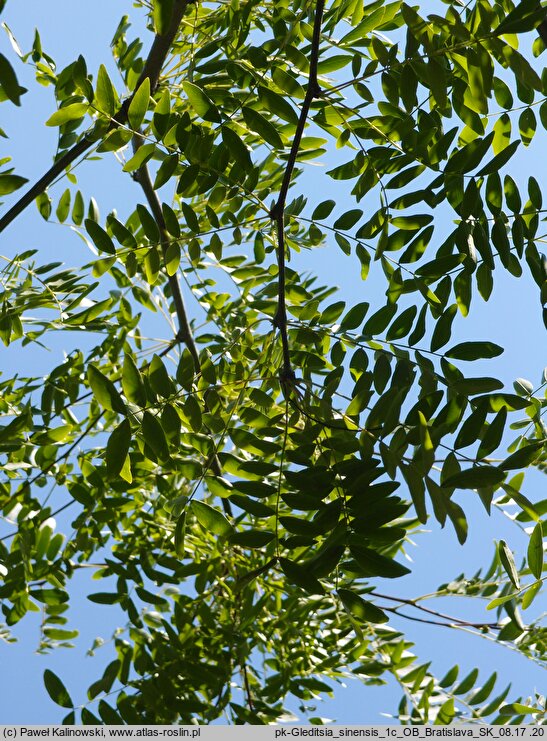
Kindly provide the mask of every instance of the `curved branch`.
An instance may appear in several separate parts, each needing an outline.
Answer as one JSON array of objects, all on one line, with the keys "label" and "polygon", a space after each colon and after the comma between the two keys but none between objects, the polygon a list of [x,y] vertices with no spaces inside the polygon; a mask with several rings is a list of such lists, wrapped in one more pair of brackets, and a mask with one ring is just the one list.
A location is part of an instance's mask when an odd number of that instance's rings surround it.
[{"label": "curved branch", "polygon": [[[147,59],[140,77],[131,96],[125,100],[110,122],[105,136],[111,131],[126,123],[128,110],[135,93],[146,78],[150,80],[151,95],[155,92],[163,65],[177,34],[185,10],[191,0],[175,0],[170,26],[164,35],[156,34]],[[14,204],[0,220],[0,233],[5,229],[69,166],[97,142],[91,135],[87,134],[54,163],[50,169]]]},{"label": "curved branch", "polygon": [[[201,361],[190,326],[184,301],[177,276],[178,275],[168,275],[168,281],[174,301],[178,324],[178,330],[175,340],[184,343],[188,349],[193,359],[196,372],[201,371]],[[133,176],[142,189],[160,232],[162,254],[165,260],[167,246],[171,240],[167,230],[160,201],[151,181],[148,167],[145,163]],[[220,477],[221,473],[220,461],[215,453],[209,464],[214,474]],[[142,135],[134,137],[133,146],[135,153],[140,147],[143,140]],[[223,499],[224,510],[231,515],[230,503]],[[207,400],[207,393],[204,397],[205,408],[210,409]]]},{"label": "curved branch", "polygon": [[416,600],[392,596],[373,591],[371,595],[394,602],[411,607],[446,621],[446,622],[428,621],[422,618],[412,617],[399,612],[400,607],[390,608],[386,607],[382,608],[391,611],[405,618],[422,622],[431,622],[438,625],[443,625],[446,627],[455,627],[460,626],[481,629],[498,630],[504,627],[497,622],[474,622],[451,616],[424,606],[417,603]]},{"label": "curved branch", "polygon": [[[184,342],[192,356],[196,370],[200,370],[200,359],[190,327],[184,302],[177,275],[168,275],[168,281],[173,298],[179,327],[177,335],[177,340]],[[141,187],[160,232],[161,246],[163,257],[165,258],[167,247],[171,240],[167,230],[160,201],[152,183],[147,165],[145,164],[134,174],[134,178]],[[134,138],[133,148],[135,152],[139,149],[142,143],[142,135]]]},{"label": "curved branch", "polygon": [[281,382],[289,382],[294,380],[294,373],[291,366],[287,330],[287,319],[285,293],[285,240],[284,229],[286,200],[300,146],[301,141],[311,104],[315,98],[319,96],[321,92],[317,79],[317,72],[322,19],[325,4],[323,0],[317,0],[310,57],[310,69],[307,89],[305,95],[283,178],[279,196],[269,215],[276,225],[277,239],[278,285],[278,306],[273,321],[274,326],[278,328],[281,336],[283,355],[283,369],[281,377]]}]

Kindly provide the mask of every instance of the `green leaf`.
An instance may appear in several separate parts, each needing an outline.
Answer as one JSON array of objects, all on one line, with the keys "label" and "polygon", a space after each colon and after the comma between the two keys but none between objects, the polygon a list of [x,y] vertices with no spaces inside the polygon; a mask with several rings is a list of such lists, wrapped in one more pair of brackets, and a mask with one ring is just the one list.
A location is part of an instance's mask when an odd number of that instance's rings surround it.
[{"label": "green leaf", "polygon": [[496,35],[521,33],[534,30],[540,21],[545,20],[545,9],[540,5],[539,0],[522,0],[513,10],[508,13],[494,31]]},{"label": "green leaf", "polygon": [[497,468],[488,466],[473,466],[475,467],[463,470],[443,481],[442,486],[446,488],[469,488],[473,489],[496,485],[501,483],[505,477],[505,474]]},{"label": "green leaf", "polygon": [[162,35],[166,34],[170,26],[172,16],[173,4],[174,0],[154,0],[153,5],[153,19],[155,31],[157,34]]},{"label": "green leaf", "polygon": [[183,88],[188,98],[189,103],[196,112],[203,120],[219,123],[222,119],[219,111],[212,101],[207,95],[202,88],[195,84],[187,81],[183,81]]},{"label": "green leaf", "polygon": [[534,505],[529,500],[510,484],[502,483],[502,487],[505,492],[528,516],[530,520],[538,522],[540,521],[540,516]]},{"label": "green leaf", "polygon": [[537,522],[531,535],[527,551],[527,559],[530,570],[537,580],[541,579],[543,568],[543,535],[541,522]]},{"label": "green leaf", "polygon": [[161,203],[161,210],[165,223],[165,227],[170,234],[177,239],[180,237],[180,228],[179,221],[176,214],[171,207],[166,203]]},{"label": "green leaf", "polygon": [[468,396],[473,396],[477,394],[483,394],[503,388],[503,383],[497,379],[488,377],[480,377],[478,378],[463,378],[450,383],[451,388],[458,393]]},{"label": "green leaf", "polygon": [[[153,243],[159,243],[160,239],[160,231],[155,219],[147,208],[141,204],[137,204],[136,208],[145,236]],[[138,151],[142,150],[141,146]]]},{"label": "green leaf", "polygon": [[168,246],[165,252],[165,259],[164,257],[165,266],[168,276],[172,276],[176,274],[180,265],[181,255],[181,250],[179,242],[171,242]]},{"label": "green leaf", "polygon": [[449,725],[455,716],[455,701],[453,697],[451,697],[442,704],[438,711],[435,721],[435,725]]},{"label": "green leaf", "polygon": [[453,689],[453,693],[457,695],[464,694],[468,692],[474,687],[479,673],[477,668],[475,668]]},{"label": "green leaf", "polygon": [[104,409],[124,414],[128,413],[121,397],[113,383],[96,368],[93,364],[88,364],[87,375],[89,384],[95,397],[99,403]]},{"label": "green leaf", "polygon": [[389,327],[386,333],[386,339],[389,341],[397,340],[403,338],[410,332],[416,316],[417,310],[417,306],[411,306],[406,309],[398,316],[394,320]]},{"label": "green leaf", "polygon": [[482,405],[484,403],[489,411],[496,412],[505,407],[508,411],[523,409],[529,406],[529,400],[523,398],[514,394],[504,393],[499,393],[497,394],[490,394],[478,397],[474,400],[478,405]]},{"label": "green leaf", "polygon": [[482,438],[477,455],[478,458],[482,458],[490,454],[497,449],[501,442],[505,427],[507,416],[507,409],[503,407],[496,415],[493,421],[491,422]]},{"label": "green leaf", "polygon": [[222,138],[225,145],[236,162],[245,170],[249,170],[252,166],[252,162],[250,156],[249,151],[244,143],[234,130],[227,126],[222,126]]},{"label": "green leaf", "polygon": [[139,169],[153,156],[156,151],[156,143],[147,143],[140,146],[135,153],[125,164],[123,168],[123,172],[132,172]]},{"label": "green leaf", "polygon": [[80,225],[83,221],[85,209],[84,208],[83,195],[82,197],[81,191],[78,190],[75,196],[74,201],[72,212],[72,220],[76,225]]},{"label": "green leaf", "polygon": [[19,85],[15,72],[11,64],[3,54],[0,54],[0,86],[8,99],[18,106],[20,106],[20,95],[27,91]]},{"label": "green leaf", "polygon": [[76,638],[80,633],[76,630],[72,630],[60,629],[45,627],[44,630],[44,635],[48,638],[52,640],[59,641],[68,641]]},{"label": "green leaf", "polygon": [[520,589],[520,583],[518,571],[515,564],[512,552],[511,551],[504,540],[500,540],[498,546],[498,555],[501,563],[512,583],[517,590]]},{"label": "green leaf", "polygon": [[117,95],[115,89],[110,79],[105,66],[101,63],[97,77],[97,83],[94,100],[94,104],[100,112],[111,118],[115,114]]},{"label": "green leaf", "polygon": [[96,604],[105,604],[110,605],[119,603],[121,598],[121,594],[115,593],[100,592],[87,595],[87,599],[92,602]]},{"label": "green leaf", "polygon": [[350,546],[351,554],[357,563],[364,576],[370,577],[375,576],[389,578],[398,578],[410,573],[410,569],[392,559],[378,553],[374,550],[363,546]]},{"label": "green leaf", "polygon": [[352,60],[352,56],[347,54],[342,55],[333,55],[319,60],[318,65],[318,75],[325,75],[343,68],[350,64]]},{"label": "green leaf", "polygon": [[70,210],[71,196],[71,191],[67,188],[63,193],[59,201],[56,211],[56,215],[59,221],[62,223],[67,219]]},{"label": "green leaf", "polygon": [[97,318],[102,316],[105,311],[110,307],[112,303],[111,299],[106,299],[103,301],[98,302],[78,313],[72,315],[64,320],[64,324],[72,326],[83,326],[91,323]]},{"label": "green leaf", "polygon": [[297,563],[286,558],[279,558],[279,563],[283,572],[289,581],[295,584],[311,594],[325,594],[325,590],[321,583],[312,575],[308,569]]},{"label": "green leaf", "polygon": [[453,173],[464,174],[476,168],[481,162],[484,156],[488,151],[492,143],[494,136],[494,131],[483,138],[478,138],[460,148],[454,150],[449,159],[445,169],[445,173]]},{"label": "green leaf", "polygon": [[246,496],[238,494],[230,494],[230,501],[238,507],[246,512],[247,512],[258,518],[266,518],[275,515],[275,509],[261,502],[258,502]]},{"label": "green leaf", "polygon": [[124,419],[121,423],[110,435],[106,446],[105,456],[107,472],[109,476],[114,477],[120,474],[125,465],[131,442],[131,428],[128,420]]},{"label": "green leaf", "polygon": [[275,533],[262,530],[255,530],[251,529],[246,531],[233,534],[230,538],[230,542],[245,548],[262,548],[275,539]]},{"label": "green leaf", "polygon": [[477,177],[481,177],[493,173],[498,173],[501,169],[512,157],[520,145],[521,142],[517,140],[503,147],[502,151],[496,154],[493,159],[488,162],[477,174]]},{"label": "green leaf", "polygon": [[163,398],[168,398],[175,393],[175,388],[173,383],[161,358],[155,354],[150,362],[148,369],[148,378],[153,391]]},{"label": "green leaf", "polygon": [[85,227],[94,244],[98,250],[112,255],[116,255],[116,249],[112,240],[106,231],[95,221],[91,219],[85,219]]},{"label": "green leaf", "polygon": [[147,112],[150,98],[150,81],[148,77],[146,77],[139,87],[134,93],[128,109],[128,118],[129,124],[134,131],[138,131],[142,123]]},{"label": "green leaf", "polygon": [[169,448],[163,428],[158,418],[148,411],[145,411],[142,419],[142,431],[144,439],[146,443],[157,457],[160,462],[167,462],[169,459]]},{"label": "green leaf", "polygon": [[225,516],[218,510],[203,502],[193,500],[190,505],[190,509],[202,527],[207,531],[216,535],[222,536],[229,535],[233,532],[233,528]]},{"label": "green leaf", "polygon": [[445,357],[468,361],[474,361],[480,359],[487,359],[497,357],[503,353],[504,349],[495,343],[487,341],[481,342],[466,342],[456,345],[445,353]]},{"label": "green leaf", "polygon": [[355,329],[361,325],[369,307],[369,302],[361,302],[350,308],[348,312],[345,315],[340,323],[340,330],[345,331]]},{"label": "green leaf", "polygon": [[258,112],[252,108],[243,105],[242,111],[243,117],[248,128],[258,134],[265,142],[278,149],[282,149],[284,145],[280,135],[274,125]]},{"label": "green leaf", "polygon": [[200,405],[195,396],[191,394],[187,398],[184,404],[183,409],[184,413],[188,419],[194,432],[199,432],[202,427],[202,413]]},{"label": "green leaf", "polygon": [[298,81],[291,75],[279,67],[274,67],[272,74],[272,79],[280,90],[290,96],[300,99],[304,99],[305,95],[305,91]]},{"label": "green leaf", "polygon": [[388,617],[382,610],[372,603],[363,599],[361,596],[347,589],[339,588],[337,593],[344,607],[351,616],[360,622],[367,623],[372,623],[376,624],[388,622]]},{"label": "green leaf", "polygon": [[363,211],[360,209],[351,209],[343,214],[335,221],[333,225],[333,229],[347,230],[352,228],[359,220],[363,214]]},{"label": "green leaf", "polygon": [[371,316],[369,318],[365,324],[362,331],[364,335],[376,335],[382,333],[387,327],[397,312],[397,304],[388,304],[381,308]]},{"label": "green leaf", "polygon": [[2,173],[0,173],[0,196],[9,194],[13,192],[21,187],[28,182],[28,179],[21,176]]},{"label": "green leaf", "polygon": [[523,593],[522,598],[522,609],[524,610],[528,609],[533,602],[538,593],[540,592],[544,582],[540,579],[535,582]]},{"label": "green leaf", "polygon": [[497,679],[497,675],[495,671],[488,679],[481,688],[477,689],[467,701],[472,705],[478,705],[483,703],[487,700],[495,686]]},{"label": "green leaf", "polygon": [[122,375],[122,388],[127,400],[141,407],[145,407],[147,401],[143,378],[131,355],[125,354]]},{"label": "green leaf", "polygon": [[515,702],[501,707],[499,711],[501,715],[507,715],[511,716],[514,715],[533,714],[537,713],[542,714],[545,712],[543,708],[537,707],[531,707],[518,702]]},{"label": "green leaf", "polygon": [[175,550],[178,558],[183,558],[185,554],[185,547],[184,549],[186,530],[186,512],[183,512],[178,518],[176,523],[174,536]]},{"label": "green leaf", "polygon": [[50,670],[46,669],[43,676],[45,687],[51,699],[58,705],[65,708],[73,708],[74,705],[67,690],[59,677]]},{"label": "green leaf", "polygon": [[330,199],[321,202],[314,210],[311,217],[312,221],[323,220],[327,218],[335,207],[336,203],[334,200]]},{"label": "green leaf", "polygon": [[516,592],[495,598],[489,602],[486,608],[487,610],[491,610],[496,608],[511,601],[519,596],[519,592]]},{"label": "green leaf", "polygon": [[62,125],[70,121],[81,119],[85,116],[89,109],[88,104],[80,103],[72,103],[57,110],[46,122],[46,126],[54,127]]},{"label": "green leaf", "polygon": [[542,453],[545,443],[542,441],[537,441],[533,443],[520,448],[503,461],[499,466],[500,470],[504,471],[525,468],[531,465]]},{"label": "green leaf", "polygon": [[375,8],[372,12],[366,14],[366,17],[351,31],[340,39],[339,44],[342,46],[350,45],[358,41],[361,41],[372,31],[379,27],[383,22],[385,14],[385,7]]},{"label": "green leaf", "polygon": [[298,124],[298,116],[296,112],[289,102],[280,94],[268,88],[258,85],[258,91],[259,97],[264,109],[293,125]]},{"label": "green leaf", "polygon": [[457,504],[449,498],[445,501],[446,512],[454,527],[459,543],[463,545],[467,541],[468,527],[467,520],[463,509]]},{"label": "green leaf", "polygon": [[179,163],[179,159],[178,154],[167,155],[163,161],[157,171],[153,186],[154,190],[157,190],[167,183],[174,174]]}]

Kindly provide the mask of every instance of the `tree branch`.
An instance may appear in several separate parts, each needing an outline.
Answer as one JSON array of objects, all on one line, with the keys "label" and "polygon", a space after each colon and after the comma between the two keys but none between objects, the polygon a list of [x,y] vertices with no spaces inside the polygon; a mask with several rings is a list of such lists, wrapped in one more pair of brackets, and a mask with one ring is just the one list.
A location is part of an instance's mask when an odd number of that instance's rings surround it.
[{"label": "tree branch", "polygon": [[[168,276],[168,281],[172,294],[179,327],[177,335],[177,339],[185,344],[192,356],[196,370],[200,370],[200,359],[190,327],[185,306],[178,279],[176,274]],[[141,187],[151,210],[160,232],[162,254],[165,260],[167,246],[171,239],[167,231],[160,201],[152,183],[147,165],[145,164],[135,173],[134,178]],[[133,144],[134,153],[138,150],[142,144],[143,140],[141,135],[134,137]]]},{"label": "tree branch", "polygon": [[278,306],[273,321],[274,326],[278,328],[281,336],[283,356],[283,367],[281,377],[282,382],[289,382],[294,379],[294,373],[291,366],[287,329],[287,319],[285,293],[286,289],[285,262],[285,240],[284,229],[286,200],[310,107],[314,99],[319,96],[321,92],[317,79],[317,73],[321,27],[324,8],[324,0],[317,0],[310,56],[310,69],[308,83],[295,134],[293,140],[278,199],[269,214],[271,219],[276,224],[277,240],[278,286]]},{"label": "tree branch", "polygon": [[401,607],[390,608],[384,607],[384,609],[391,611],[405,618],[422,622],[432,622],[433,624],[442,625],[448,627],[460,626],[481,629],[499,630],[502,626],[497,622],[486,623],[484,622],[473,622],[454,617],[446,614],[426,607],[417,603],[415,600],[392,596],[373,591],[370,594],[381,599],[397,602],[401,605],[406,605],[449,622],[428,621],[422,618],[413,617],[397,612]]},{"label": "tree branch", "polygon": [[[201,371],[201,361],[190,326],[184,301],[176,273],[175,275],[168,275],[168,281],[174,301],[178,324],[178,329],[176,340],[185,344],[192,356],[196,372]],[[170,237],[167,231],[160,200],[153,186],[147,165],[145,163],[134,175],[134,179],[138,182],[143,191],[160,232],[161,246],[164,262]],[[222,470],[218,456],[215,453],[210,462],[211,469],[216,476],[221,476]],[[133,147],[135,152],[139,149],[144,139],[140,134],[133,139]],[[222,499],[223,505],[227,514],[232,515],[230,504],[227,500]],[[209,410],[206,393],[204,396],[204,403],[207,410]],[[209,429],[209,434],[213,436]]]},{"label": "tree branch", "polygon": [[245,692],[248,706],[251,712],[254,712],[254,708],[248,675],[247,664],[244,662],[241,666],[244,680]]},{"label": "tree branch", "polygon": [[[179,26],[186,8],[191,0],[175,0],[170,26],[164,35],[156,34],[142,72],[131,96],[125,100],[118,111],[113,117],[106,132],[105,136],[111,131],[126,123],[128,110],[135,93],[146,78],[150,80],[151,95],[155,92],[163,65],[177,34]],[[0,233],[5,229],[69,166],[96,143],[91,135],[87,134],[54,163],[50,169],[14,204],[0,220]]]}]

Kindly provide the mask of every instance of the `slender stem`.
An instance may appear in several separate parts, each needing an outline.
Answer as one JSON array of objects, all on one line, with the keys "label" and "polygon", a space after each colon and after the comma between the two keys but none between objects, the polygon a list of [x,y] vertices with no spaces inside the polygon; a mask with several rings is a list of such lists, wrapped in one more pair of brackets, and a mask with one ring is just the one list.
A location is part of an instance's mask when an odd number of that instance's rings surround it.
[{"label": "slender stem", "polygon": [[275,222],[277,235],[278,289],[278,306],[273,322],[275,327],[279,329],[282,343],[283,359],[283,367],[281,380],[289,382],[295,378],[291,365],[287,330],[285,256],[285,210],[286,200],[311,104],[321,93],[317,78],[317,73],[322,20],[324,8],[324,0],[317,0],[310,56],[310,69],[308,83],[298,122],[278,198],[270,213],[271,220]]},{"label": "slender stem", "polygon": [[[164,35],[156,34],[140,77],[131,96],[125,100],[118,111],[111,120],[105,135],[127,122],[127,113],[135,93],[146,78],[150,80],[151,95],[155,92],[163,65],[177,34],[183,15],[190,0],[175,0],[170,26]],[[95,139],[90,135],[86,135],[56,161],[40,179],[34,183],[26,193],[12,206],[0,220],[0,233],[5,229],[69,166],[96,143]]]},{"label": "slender stem", "polygon": [[[178,325],[178,330],[175,340],[184,343],[192,356],[196,373],[201,370],[201,362],[190,325],[177,275],[168,275],[168,280],[176,310]],[[160,200],[153,186],[147,165],[145,163],[137,172],[134,177],[141,187],[143,191],[159,230],[160,234],[162,252],[165,260],[167,247],[171,240],[167,231]],[[215,475],[220,476],[222,471],[218,456],[215,452],[208,464]],[[133,139],[133,146],[135,153],[143,143],[143,138],[140,134]],[[230,503],[224,497],[222,501],[225,512],[230,515],[232,514]],[[204,397],[205,406],[208,410],[207,395],[205,392]]]},{"label": "slender stem", "polygon": [[[418,602],[414,599],[409,599],[387,595],[375,591],[370,594],[381,599],[385,599],[409,606],[421,611],[432,615],[438,618],[449,621],[448,627],[453,627],[454,623],[461,626],[476,628],[479,629],[488,628],[493,630],[501,628],[500,624],[496,622],[489,623],[479,622],[472,622],[451,616],[416,603]],[[417,619],[398,613],[399,607],[394,608],[383,608],[389,609],[404,617],[411,619]],[[445,625],[447,623],[434,623]]]},{"label": "slender stem", "polygon": [[245,692],[249,709],[254,713],[254,708],[248,675],[247,664],[244,662],[242,665],[242,671],[244,680],[245,688]]},{"label": "slender stem", "polygon": [[[174,303],[179,327],[177,338],[185,344],[192,356],[196,370],[200,370],[200,361],[199,356],[189,323],[185,305],[178,279],[176,275],[167,276]],[[152,183],[147,165],[145,164],[136,172],[135,179],[141,186],[152,213],[160,232],[162,253],[165,259],[166,251],[171,239],[167,231],[160,201]],[[139,149],[142,143],[142,136],[134,137],[133,146],[135,152]]]}]

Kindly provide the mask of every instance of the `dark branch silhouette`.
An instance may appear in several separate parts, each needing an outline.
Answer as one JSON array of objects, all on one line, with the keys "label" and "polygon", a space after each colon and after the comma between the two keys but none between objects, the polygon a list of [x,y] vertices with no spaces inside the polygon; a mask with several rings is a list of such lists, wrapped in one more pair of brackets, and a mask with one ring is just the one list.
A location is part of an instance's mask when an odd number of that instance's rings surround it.
[{"label": "dark branch silhouette", "polygon": [[318,0],[316,7],[313,33],[310,56],[310,67],[308,83],[298,122],[293,140],[278,199],[270,212],[270,218],[276,223],[277,243],[278,278],[278,306],[273,321],[274,326],[279,329],[282,343],[283,357],[283,367],[281,375],[282,383],[294,381],[294,373],[291,366],[287,329],[285,266],[285,240],[284,229],[286,200],[300,146],[302,136],[312,101],[322,93],[317,80],[317,72],[321,29],[324,7],[324,0]]},{"label": "dark branch silhouette", "polygon": [[[200,361],[199,356],[189,323],[187,314],[177,275],[167,276],[176,312],[178,324],[177,340],[185,344],[193,358],[196,371],[200,370]],[[160,200],[153,186],[146,163],[134,174],[134,178],[141,187],[160,232],[162,254],[165,260],[167,247],[172,240],[167,231]],[[140,135],[133,139],[133,147],[135,152],[139,149],[143,141],[142,136]]]},{"label": "dark branch silhouette", "polygon": [[[184,343],[192,356],[196,373],[201,371],[201,362],[189,322],[177,275],[168,275],[168,281],[173,299],[178,323],[178,330],[175,341]],[[141,187],[160,232],[162,254],[165,259],[168,244],[172,241],[167,230],[160,201],[152,183],[147,165],[145,164],[132,176]],[[208,463],[214,475],[221,476],[221,465],[216,453]],[[133,147],[135,152],[139,149],[143,142],[142,134],[133,139]],[[223,506],[227,514],[232,515],[230,504],[227,500],[222,499]],[[207,399],[207,394],[204,394],[205,409],[209,410]]]},{"label": "dark branch silhouette", "polygon": [[[121,126],[127,122],[128,110],[135,93],[146,78],[150,80],[150,90],[152,95],[156,90],[163,65],[171,47],[177,35],[181,20],[190,0],[177,0],[174,4],[170,26],[165,34],[156,34],[142,72],[136,84],[133,94],[126,99],[112,119],[104,135]],[[52,166],[7,212],[0,220],[0,232],[7,228],[34,200],[50,186],[59,175],[97,142],[90,132],[78,142],[55,162]]]}]

